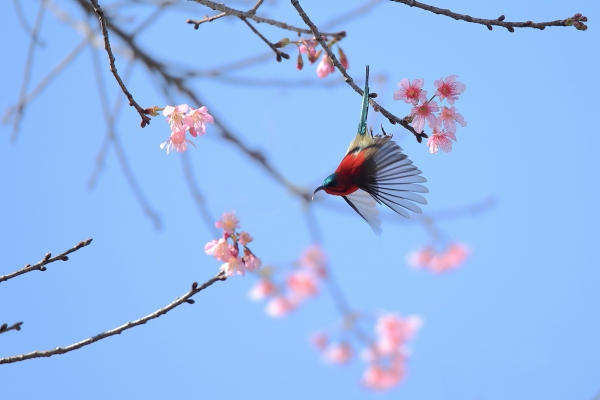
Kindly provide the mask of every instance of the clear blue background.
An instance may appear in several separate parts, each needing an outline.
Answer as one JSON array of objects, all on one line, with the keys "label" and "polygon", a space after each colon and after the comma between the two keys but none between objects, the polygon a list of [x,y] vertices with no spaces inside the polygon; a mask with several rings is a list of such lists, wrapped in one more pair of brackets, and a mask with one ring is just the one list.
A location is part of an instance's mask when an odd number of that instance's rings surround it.
[{"label": "clear blue background", "polygon": [[[428,241],[427,233],[418,222],[401,223],[386,211],[381,239],[338,198],[321,197],[314,210],[334,274],[352,308],[373,314],[384,310],[423,316],[425,325],[413,343],[405,381],[394,390],[379,395],[361,387],[362,360],[341,368],[325,364],[307,342],[309,333],[337,324],[340,316],[327,292],[282,320],[265,317],[263,305],[246,299],[255,277],[234,277],[195,296],[196,305],[185,305],[147,324],[68,354],[0,366],[0,381],[4,398],[136,398],[281,399],[334,398],[471,399],[592,399],[600,390],[600,315],[598,142],[599,44],[600,7],[596,1],[451,1],[434,4],[473,16],[495,18],[503,13],[508,21],[563,19],[579,12],[589,17],[589,30],[583,33],[572,28],[519,29],[514,33],[453,20],[395,3],[382,2],[364,15],[327,28],[349,33],[342,43],[350,63],[349,73],[362,85],[365,64],[369,64],[379,102],[400,117],[410,112],[407,104],[391,101],[398,80],[423,77],[431,94],[434,80],[455,73],[468,89],[456,105],[467,121],[451,153],[432,155],[409,135],[371,112],[370,124],[384,124],[429,180],[426,213],[470,205],[492,196],[497,206],[477,216],[437,220],[447,238],[468,243],[474,254],[463,268],[441,276],[407,267],[405,256]],[[164,226],[157,231],[135,200],[111,146],[94,190],[86,187],[107,131],[94,74],[93,58],[89,47],[26,109],[17,142],[10,144],[11,125],[2,125],[0,143],[0,275],[38,261],[48,250],[56,254],[87,238],[94,238],[92,245],[73,254],[69,260],[0,284],[0,323],[24,321],[23,331],[0,334],[0,356],[65,346],[150,313],[186,292],[193,281],[203,282],[215,274],[220,264],[204,254],[203,247],[214,235],[197,210],[184,179],[180,154],[167,155],[157,146],[168,137],[168,126],[160,116],[140,130],[138,114],[128,106],[117,114],[117,132],[139,185]],[[293,60],[276,63],[271,55],[267,61],[228,76],[243,79],[279,79],[303,82],[298,88],[232,84],[222,79],[198,79],[191,84],[209,110],[252,148],[260,149],[290,182],[312,189],[336,167],[355,131],[361,98],[340,80],[340,72],[320,81],[311,65],[298,73]],[[217,128],[209,126],[207,135],[194,141],[199,148],[188,153],[197,181],[213,217],[235,208],[244,228],[256,238],[251,249],[268,264],[287,269],[311,241],[300,201],[269,177],[255,162],[218,138]],[[183,2],[139,35],[139,44],[153,55],[173,63],[168,67],[201,71],[269,50],[239,19],[220,19],[195,30],[184,21],[214,14],[196,3]],[[2,64],[0,107],[4,110],[18,100],[29,39],[17,21],[15,9],[8,2],[0,15]],[[81,33],[46,13],[40,33],[44,46],[35,52],[31,89],[81,40]],[[142,107],[190,102],[179,94],[166,99],[152,76],[137,63],[127,86]],[[301,2],[317,25],[365,3],[361,1]],[[301,20],[288,1],[266,2],[259,14],[301,26]],[[122,22],[129,31],[153,10],[149,6],[121,8]],[[109,72],[105,52],[97,52],[111,104],[123,95]],[[85,17],[73,1],[52,3],[98,30],[97,20]],[[260,23],[259,30],[273,42],[294,34]],[[23,12],[32,26],[40,3],[22,0]],[[127,58],[113,34],[119,72],[126,71]],[[246,10],[252,3],[239,1],[231,5]]]}]

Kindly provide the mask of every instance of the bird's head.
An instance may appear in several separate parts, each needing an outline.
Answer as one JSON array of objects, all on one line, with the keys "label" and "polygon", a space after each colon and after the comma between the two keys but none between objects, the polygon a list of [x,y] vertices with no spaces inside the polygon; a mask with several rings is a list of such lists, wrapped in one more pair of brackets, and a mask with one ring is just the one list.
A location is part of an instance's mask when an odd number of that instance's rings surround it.
[{"label": "bird's head", "polygon": [[328,193],[331,194],[331,189],[335,188],[337,184],[337,179],[338,177],[336,173],[334,173],[330,175],[324,180],[322,185],[315,189],[314,193],[313,194],[313,198],[314,200],[314,196],[318,191],[323,190]]}]

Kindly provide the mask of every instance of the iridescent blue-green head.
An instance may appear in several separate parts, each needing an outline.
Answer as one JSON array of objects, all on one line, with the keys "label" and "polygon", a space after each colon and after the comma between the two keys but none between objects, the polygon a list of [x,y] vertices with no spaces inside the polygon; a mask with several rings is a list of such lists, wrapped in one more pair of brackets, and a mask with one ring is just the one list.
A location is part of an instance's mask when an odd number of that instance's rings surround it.
[{"label": "iridescent blue-green head", "polygon": [[314,195],[321,190],[325,190],[328,194],[330,189],[334,189],[337,186],[338,176],[336,173],[334,173],[330,175],[324,180],[322,185],[315,189],[312,199],[314,199]]}]

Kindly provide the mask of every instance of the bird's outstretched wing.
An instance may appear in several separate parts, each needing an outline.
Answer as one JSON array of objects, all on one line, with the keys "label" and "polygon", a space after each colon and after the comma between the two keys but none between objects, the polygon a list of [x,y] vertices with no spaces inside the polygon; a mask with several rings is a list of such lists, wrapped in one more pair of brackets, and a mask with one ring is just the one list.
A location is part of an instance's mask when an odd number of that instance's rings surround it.
[{"label": "bird's outstretched wing", "polygon": [[375,200],[367,193],[360,189],[359,189],[351,194],[343,196],[344,200],[369,224],[377,235],[381,235],[381,223],[379,217],[379,210],[377,209]]},{"label": "bird's outstretched wing", "polygon": [[427,204],[426,198],[416,193],[427,193],[429,189],[417,183],[427,182],[425,178],[420,176],[421,171],[415,167],[402,150],[389,136],[375,137],[375,142],[364,150],[369,153],[359,180],[358,186],[373,197],[379,204],[384,204],[400,215],[409,218],[408,210],[418,213],[422,212],[419,206],[413,203]]}]

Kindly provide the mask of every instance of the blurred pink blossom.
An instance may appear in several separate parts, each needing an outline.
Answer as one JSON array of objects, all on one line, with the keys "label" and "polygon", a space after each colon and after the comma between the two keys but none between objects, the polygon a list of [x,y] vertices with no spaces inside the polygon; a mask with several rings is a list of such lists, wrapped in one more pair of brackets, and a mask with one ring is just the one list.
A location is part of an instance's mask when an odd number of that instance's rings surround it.
[{"label": "blurred pink blossom", "polygon": [[281,296],[275,296],[268,302],[266,308],[266,312],[269,316],[274,317],[281,317],[286,315],[295,309],[297,305],[294,301],[288,298]]},{"label": "blurred pink blossom", "polygon": [[323,350],[327,347],[329,340],[329,339],[328,335],[324,332],[319,332],[310,336],[310,343],[314,346],[319,350]]},{"label": "blurred pink blossom", "polygon": [[386,355],[394,354],[409,340],[413,337],[422,325],[422,319],[416,315],[412,315],[404,318],[392,313],[380,316],[377,322],[376,331],[378,335],[377,345],[377,349],[381,354]]},{"label": "blurred pink blossom", "polygon": [[257,257],[246,248],[244,251],[245,255],[244,257],[244,261],[245,267],[248,272],[252,272],[257,269],[262,265],[262,263],[261,259]]},{"label": "blurred pink blossom", "polygon": [[301,267],[313,272],[319,277],[322,278],[327,276],[327,271],[326,266],[327,260],[325,254],[322,249],[318,244],[314,244],[305,249],[298,261]]},{"label": "blurred pink blossom", "polygon": [[239,233],[238,238],[238,243],[239,243],[244,246],[253,241],[253,237],[250,236],[247,232],[243,231],[244,232]]},{"label": "blurred pink blossom", "polygon": [[221,271],[224,271],[226,276],[230,277],[237,273],[238,274],[244,276],[245,274],[245,268],[244,263],[240,257],[235,257],[231,256],[229,261],[223,264],[220,268]]},{"label": "blurred pink blossom", "polygon": [[421,78],[413,80],[411,84],[407,78],[403,78],[398,84],[399,90],[394,91],[393,96],[393,100],[402,100],[406,103],[411,103],[416,106],[419,102],[424,103],[427,101],[427,91],[421,90],[425,80]]},{"label": "blurred pink blossom", "polygon": [[440,253],[435,252],[435,250],[430,247],[423,248],[409,254],[408,259],[408,263],[413,267],[427,269],[439,273],[454,269],[458,267],[465,262],[471,252],[468,247],[461,243],[455,242],[448,245],[444,251]]},{"label": "blurred pink blossom", "polygon": [[346,363],[351,359],[352,355],[352,348],[348,343],[344,342],[340,344],[331,344],[324,350],[323,355],[324,359],[328,362],[338,364],[342,364]]},{"label": "blurred pink blossom", "polygon": [[318,292],[317,279],[311,274],[307,272],[303,271],[296,271],[289,274],[286,280],[287,286],[293,297],[298,300],[303,300],[309,297],[315,296]]},{"label": "blurred pink blossom", "polygon": [[231,258],[232,254],[230,246],[226,239],[222,238],[218,240],[213,240],[207,243],[204,248],[207,255],[211,255],[220,261],[226,262]]},{"label": "blurred pink blossom", "polygon": [[236,228],[239,228],[239,221],[236,216],[234,211],[230,212],[224,212],[221,217],[221,219],[216,222],[215,225],[218,229],[223,229],[227,233],[232,234]]},{"label": "blurred pink blossom", "polygon": [[330,58],[327,54],[324,54],[322,59],[318,66],[316,71],[319,78],[324,78],[335,71],[335,68]]},{"label": "blurred pink blossom", "polygon": [[396,359],[391,361],[387,367],[375,364],[369,365],[362,376],[362,384],[369,389],[378,390],[388,390],[399,384],[405,375],[405,367],[402,359]]},{"label": "blurred pink blossom", "polygon": [[450,75],[444,79],[435,80],[434,83],[437,89],[435,95],[439,96],[439,97],[442,102],[445,98],[450,105],[454,104],[454,101],[459,99],[458,95],[465,91],[466,85],[460,82],[456,81],[457,75]]},{"label": "blurred pink blossom", "polygon": [[266,279],[260,279],[249,292],[249,296],[252,300],[256,301],[264,299],[275,294],[277,289],[275,285],[270,280]]}]

